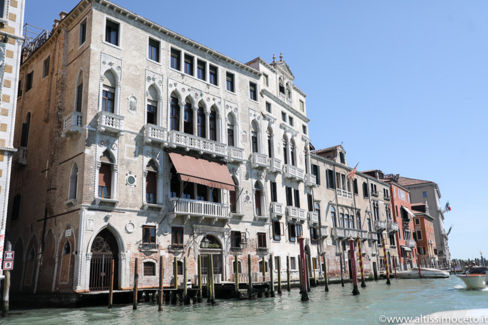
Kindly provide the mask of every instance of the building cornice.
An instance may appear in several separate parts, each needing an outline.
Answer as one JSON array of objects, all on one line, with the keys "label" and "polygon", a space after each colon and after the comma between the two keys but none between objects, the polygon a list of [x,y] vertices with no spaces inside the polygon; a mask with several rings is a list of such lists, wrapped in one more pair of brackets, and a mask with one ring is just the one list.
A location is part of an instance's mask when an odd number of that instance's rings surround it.
[{"label": "building cornice", "polygon": [[267,96],[284,107],[290,111],[298,117],[303,121],[307,123],[311,120],[305,116],[305,115],[298,111],[288,104],[279,98],[274,95],[269,91],[265,89],[262,89],[261,92],[262,94]]}]

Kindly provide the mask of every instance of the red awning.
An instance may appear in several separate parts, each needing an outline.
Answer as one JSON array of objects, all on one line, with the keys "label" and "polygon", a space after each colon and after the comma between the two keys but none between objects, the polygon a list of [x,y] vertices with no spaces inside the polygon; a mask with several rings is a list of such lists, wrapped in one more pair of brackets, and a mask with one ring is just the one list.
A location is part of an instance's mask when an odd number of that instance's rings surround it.
[{"label": "red awning", "polygon": [[169,153],[170,158],[174,166],[182,181],[191,182],[203,185],[210,187],[223,189],[232,191],[236,188],[233,180],[226,165],[215,162],[175,153]]}]

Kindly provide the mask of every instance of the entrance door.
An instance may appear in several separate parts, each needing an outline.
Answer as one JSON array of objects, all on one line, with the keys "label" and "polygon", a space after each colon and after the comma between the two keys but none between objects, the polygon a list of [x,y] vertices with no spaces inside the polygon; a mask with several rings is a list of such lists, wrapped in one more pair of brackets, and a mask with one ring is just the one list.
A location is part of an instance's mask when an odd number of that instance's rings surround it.
[{"label": "entrance door", "polygon": [[115,237],[113,235],[108,229],[103,229],[96,237],[93,242],[91,250],[92,255],[90,269],[90,282],[89,289],[93,291],[105,290],[109,290],[110,284],[110,272],[112,259],[114,259],[114,288],[118,288],[118,248]]}]

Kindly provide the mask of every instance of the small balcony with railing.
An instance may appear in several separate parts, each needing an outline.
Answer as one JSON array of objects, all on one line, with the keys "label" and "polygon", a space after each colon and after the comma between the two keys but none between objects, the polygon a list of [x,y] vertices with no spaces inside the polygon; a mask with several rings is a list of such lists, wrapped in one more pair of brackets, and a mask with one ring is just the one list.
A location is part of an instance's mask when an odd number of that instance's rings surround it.
[{"label": "small balcony with railing", "polygon": [[375,230],[380,232],[386,229],[387,229],[387,223],[386,221],[378,220],[376,221],[375,222]]},{"label": "small balcony with railing", "polygon": [[337,187],[336,192],[338,196],[338,197],[351,198],[353,197],[353,194],[350,192],[349,191],[338,188]]},{"label": "small balcony with railing", "polygon": [[245,160],[244,153],[244,149],[232,146],[228,146],[227,151],[228,149],[228,160],[231,162],[241,162]]},{"label": "small balcony with railing", "polygon": [[274,173],[283,171],[282,170],[282,164],[281,160],[280,160],[276,158],[273,157],[269,158],[269,168],[270,172]]},{"label": "small balcony with railing", "polygon": [[74,111],[67,116],[65,117],[63,125],[63,135],[68,136],[72,134],[79,133],[81,132],[83,123],[82,113],[80,112]]},{"label": "small balcony with railing", "polygon": [[287,206],[286,208],[287,220],[290,221],[298,222],[302,222],[306,221],[306,211],[303,209],[291,206]]},{"label": "small balcony with railing", "polygon": [[287,164],[285,165],[284,166],[284,173],[285,177],[291,179],[295,179],[299,181],[303,181],[305,175],[304,170],[292,165]]},{"label": "small balcony with railing", "polygon": [[101,132],[105,132],[119,134],[122,132],[124,125],[124,117],[116,114],[104,111],[99,111],[97,119],[97,129]]},{"label": "small balcony with railing", "polygon": [[144,137],[145,143],[149,144],[166,145],[168,144],[168,133],[167,129],[153,124],[146,124],[144,128]]},{"label": "small balcony with railing", "polygon": [[317,186],[316,176],[312,174],[306,174],[305,177],[305,185],[310,187],[315,186]]},{"label": "small balcony with railing", "polygon": [[320,236],[323,238],[327,238],[329,234],[329,227],[327,225],[324,225],[320,226]]},{"label": "small balcony with railing", "polygon": [[284,208],[283,204],[276,202],[271,202],[270,205],[270,209],[271,217],[273,218],[277,218],[283,216],[284,212]]},{"label": "small balcony with railing", "polygon": [[268,168],[269,164],[269,159],[267,155],[255,152],[251,154],[251,163],[253,168]]},{"label": "small balcony with railing", "polygon": [[336,238],[348,238],[352,237],[354,239],[358,238],[366,240],[370,238],[369,237],[368,231],[364,230],[357,229],[347,228],[334,227],[332,230],[332,236]]},{"label": "small balcony with railing", "polygon": [[309,224],[313,225],[317,225],[319,222],[319,217],[318,212],[314,211],[310,211],[309,210],[308,215]]},{"label": "small balcony with railing", "polygon": [[388,231],[391,232],[395,232],[399,231],[399,227],[398,223],[397,223],[392,220],[388,220],[387,224],[388,226]]},{"label": "small balcony with railing", "polygon": [[406,241],[405,239],[406,246],[410,248],[415,248],[416,244],[415,240],[411,239],[407,239]]},{"label": "small balcony with railing", "polygon": [[228,153],[226,144],[204,138],[189,134],[173,130],[168,132],[168,141],[170,146],[174,148],[182,148],[187,151],[191,150],[196,151],[200,154],[209,154],[214,157],[217,156],[227,158]]},{"label": "small balcony with railing", "polygon": [[181,198],[170,198],[169,211],[174,215],[181,215],[190,217],[194,217],[207,218],[219,220],[228,220],[230,217],[230,210],[228,205],[221,203],[216,203],[212,202],[189,199]]}]

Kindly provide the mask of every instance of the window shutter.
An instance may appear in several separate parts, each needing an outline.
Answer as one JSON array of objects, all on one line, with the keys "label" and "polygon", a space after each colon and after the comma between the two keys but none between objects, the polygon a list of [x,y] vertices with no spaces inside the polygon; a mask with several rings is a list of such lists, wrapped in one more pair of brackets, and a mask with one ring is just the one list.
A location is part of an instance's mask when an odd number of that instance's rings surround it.
[{"label": "window shutter", "polygon": [[280,235],[283,236],[284,236],[284,223],[280,222]]}]

